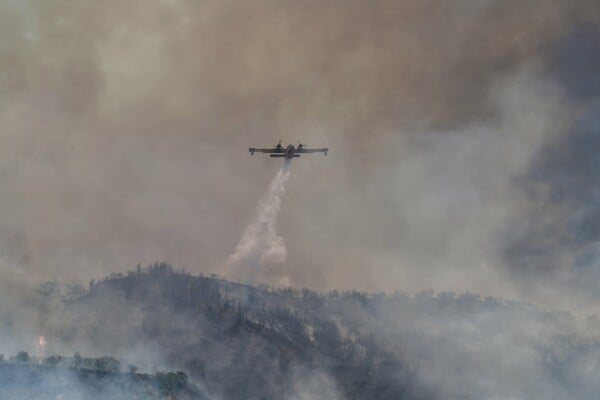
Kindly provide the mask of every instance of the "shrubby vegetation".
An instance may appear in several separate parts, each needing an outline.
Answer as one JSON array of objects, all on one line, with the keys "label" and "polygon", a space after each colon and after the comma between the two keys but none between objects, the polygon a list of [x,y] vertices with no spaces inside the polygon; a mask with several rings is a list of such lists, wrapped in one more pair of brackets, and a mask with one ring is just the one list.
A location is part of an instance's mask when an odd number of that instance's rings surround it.
[{"label": "shrubby vegetation", "polygon": [[[15,363],[33,365],[58,366],[71,368],[84,369],[105,372],[121,372],[121,362],[115,358],[106,356],[100,357],[82,357],[78,352],[71,357],[67,357],[58,355],[52,355],[45,357],[30,356],[26,351],[19,351],[15,356],[11,357],[6,361],[9,363]],[[4,357],[2,354],[0,361],[3,361]]]},{"label": "shrubby vegetation", "polygon": [[189,384],[187,375],[182,372],[158,372],[152,375],[135,373],[135,371],[121,372],[118,361],[112,357],[84,358],[78,355],[71,357],[63,357],[55,355],[43,358],[32,357],[24,350],[16,355],[0,362],[0,399],[62,399],[66,400],[97,399],[158,399],[171,398],[183,400],[200,399],[205,398],[194,385]]}]

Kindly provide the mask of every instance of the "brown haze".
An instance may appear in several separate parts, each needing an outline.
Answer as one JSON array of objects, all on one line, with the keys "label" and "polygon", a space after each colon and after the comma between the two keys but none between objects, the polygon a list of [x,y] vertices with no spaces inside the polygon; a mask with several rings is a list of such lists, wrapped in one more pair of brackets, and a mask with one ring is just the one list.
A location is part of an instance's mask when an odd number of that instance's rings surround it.
[{"label": "brown haze", "polygon": [[269,146],[278,141],[330,147],[330,155],[306,157],[293,161],[279,220],[279,234],[285,239],[288,257],[273,281],[317,289],[352,288],[375,290],[465,290],[551,302],[552,295],[532,283],[541,279],[548,288],[557,288],[574,255],[567,250],[549,256],[542,273],[520,274],[504,254],[522,219],[535,217],[547,244],[562,243],[563,209],[545,198],[544,187],[524,190],[518,182],[542,149],[565,134],[575,107],[564,96],[559,85],[544,73],[544,47],[581,23],[600,20],[597,1],[250,1],[86,1],[0,1],[0,172],[2,188],[0,206],[0,246],[4,282],[35,282],[54,277],[88,279],[163,259],[194,272],[216,272],[234,248],[281,162],[247,153],[248,146]]}]

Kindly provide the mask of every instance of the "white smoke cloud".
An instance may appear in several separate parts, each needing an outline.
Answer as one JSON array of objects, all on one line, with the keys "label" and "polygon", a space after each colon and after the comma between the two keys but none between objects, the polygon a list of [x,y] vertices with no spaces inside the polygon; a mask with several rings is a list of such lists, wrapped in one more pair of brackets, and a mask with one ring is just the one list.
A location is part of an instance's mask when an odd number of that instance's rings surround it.
[{"label": "white smoke cloud", "polygon": [[[278,234],[276,228],[277,218],[281,205],[283,195],[285,191],[285,184],[289,178],[290,159],[285,159],[282,167],[271,182],[268,191],[260,201],[255,216],[251,222],[245,229],[232,255],[230,255],[226,263],[227,276],[247,282],[257,283],[267,277],[267,273],[274,273],[270,269],[275,265],[285,262],[287,255],[284,239]],[[284,279],[280,283],[287,284]]]},{"label": "white smoke cloud", "polygon": [[342,398],[334,381],[324,372],[317,370],[308,370],[297,366],[292,372],[290,391],[287,398],[290,400],[338,400]]}]

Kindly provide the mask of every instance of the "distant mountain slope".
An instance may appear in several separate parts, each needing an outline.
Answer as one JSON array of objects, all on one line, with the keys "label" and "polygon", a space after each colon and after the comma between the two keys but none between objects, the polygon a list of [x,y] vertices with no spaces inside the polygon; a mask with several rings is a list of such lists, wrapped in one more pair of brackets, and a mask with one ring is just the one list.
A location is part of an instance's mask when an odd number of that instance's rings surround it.
[{"label": "distant mountain slope", "polygon": [[[200,277],[174,271],[168,264],[158,264],[125,274],[114,274],[84,290],[78,286],[66,291],[54,282],[39,289],[44,310],[41,327],[50,342],[65,348],[82,348],[132,359],[148,368],[153,364],[184,371],[207,392],[223,399],[252,399],[307,398],[315,386],[329,398],[370,399],[419,399],[542,398],[537,393],[581,399],[600,388],[584,367],[590,362],[584,354],[600,355],[600,344],[591,336],[582,336],[579,323],[570,314],[544,311],[523,304],[466,294],[424,292],[416,296],[372,294],[354,292],[321,294],[306,290],[257,288],[212,277]],[[587,321],[590,332],[599,327],[597,321]],[[519,375],[518,385],[510,376]]]}]

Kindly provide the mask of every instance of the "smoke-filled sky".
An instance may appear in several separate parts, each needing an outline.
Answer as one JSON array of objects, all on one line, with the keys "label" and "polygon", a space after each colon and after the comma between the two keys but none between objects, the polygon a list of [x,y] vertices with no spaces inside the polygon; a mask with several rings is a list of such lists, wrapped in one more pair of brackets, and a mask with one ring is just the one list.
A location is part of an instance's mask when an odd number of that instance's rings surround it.
[{"label": "smoke-filled sky", "polygon": [[411,293],[423,289],[469,291],[531,301],[547,306],[573,309],[590,308],[597,302],[600,273],[600,193],[597,182],[600,159],[600,4],[596,1],[345,1],[111,1],[93,2],[0,0],[0,252],[4,282],[37,282],[54,277],[85,280],[163,259],[197,273],[220,272],[219,266],[230,256],[269,184],[281,166],[281,161],[247,153],[248,146],[270,146],[278,141],[330,147],[329,156],[311,155],[293,161],[278,221],[278,233],[286,242],[288,260],[277,270],[273,281],[319,289],[403,290]]}]

